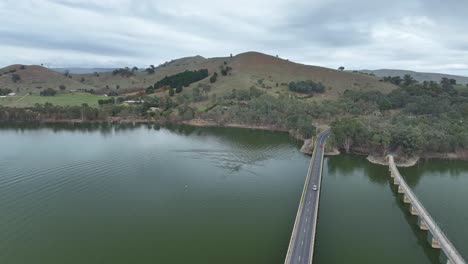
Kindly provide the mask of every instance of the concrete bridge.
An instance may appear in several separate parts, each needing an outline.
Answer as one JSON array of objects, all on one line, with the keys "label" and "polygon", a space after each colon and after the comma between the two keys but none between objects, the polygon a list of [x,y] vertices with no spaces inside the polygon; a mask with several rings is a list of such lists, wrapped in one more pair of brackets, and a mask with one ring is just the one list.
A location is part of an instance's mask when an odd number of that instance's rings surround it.
[{"label": "concrete bridge", "polygon": [[421,230],[428,230],[428,241],[433,248],[441,249],[443,253],[440,260],[443,264],[466,264],[462,257],[455,248],[423,206],[419,200],[409,187],[399,172],[395,164],[393,156],[389,154],[388,159],[390,174],[393,179],[393,183],[398,186],[398,193],[403,194],[403,202],[410,204],[410,213],[413,215],[418,216],[418,224]]},{"label": "concrete bridge", "polygon": [[324,155],[324,145],[325,141],[330,134],[330,130],[327,130],[319,135],[314,145],[314,149],[309,166],[308,171],[295,222],[285,261],[285,264],[308,264],[312,263],[314,249],[315,237],[318,213],[322,173],[322,167]]}]

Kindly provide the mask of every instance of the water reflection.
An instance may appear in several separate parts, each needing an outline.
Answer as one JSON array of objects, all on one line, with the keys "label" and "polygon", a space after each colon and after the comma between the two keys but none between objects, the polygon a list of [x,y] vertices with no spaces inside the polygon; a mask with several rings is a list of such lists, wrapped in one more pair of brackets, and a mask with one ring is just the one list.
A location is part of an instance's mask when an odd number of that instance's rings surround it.
[{"label": "water reflection", "polygon": [[[364,175],[372,182],[383,186],[387,184],[387,180],[386,173],[389,170],[384,166],[369,163],[366,159],[365,160],[365,156],[355,155],[340,155],[329,159],[328,165],[330,176],[339,175],[347,175],[351,176],[358,175]],[[367,166],[363,166],[362,163],[368,162]],[[356,162],[356,160],[362,160],[362,162]]]},{"label": "water reflection", "polygon": [[410,205],[403,202],[403,195],[398,193],[398,185],[393,185],[393,179],[388,175],[387,181],[389,188],[390,188],[394,198],[395,198],[396,204],[402,212],[406,221],[411,228],[414,235],[418,240],[418,244],[428,258],[429,262],[434,264],[438,264],[438,260],[440,256],[440,250],[434,249],[430,247],[427,241],[428,237],[428,231],[424,231],[419,228],[418,221],[418,217],[411,215],[410,210]]}]

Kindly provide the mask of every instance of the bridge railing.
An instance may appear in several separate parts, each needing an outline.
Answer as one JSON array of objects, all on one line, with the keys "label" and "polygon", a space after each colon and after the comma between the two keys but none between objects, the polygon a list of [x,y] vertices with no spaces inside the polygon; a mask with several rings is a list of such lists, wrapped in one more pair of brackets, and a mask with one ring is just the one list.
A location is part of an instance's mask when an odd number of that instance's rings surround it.
[{"label": "bridge railing", "polygon": [[393,156],[389,155],[389,166],[391,172],[398,182],[399,185],[402,189],[407,198],[410,200],[411,206],[417,211],[418,215],[425,223],[428,229],[431,233],[434,239],[439,243],[441,248],[444,252],[450,262],[448,263],[459,264],[466,264],[466,263],[458,252],[453,245],[445,235],[434,220],[427,211],[417,197],[413,192],[401,175],[398,169],[395,164]]}]

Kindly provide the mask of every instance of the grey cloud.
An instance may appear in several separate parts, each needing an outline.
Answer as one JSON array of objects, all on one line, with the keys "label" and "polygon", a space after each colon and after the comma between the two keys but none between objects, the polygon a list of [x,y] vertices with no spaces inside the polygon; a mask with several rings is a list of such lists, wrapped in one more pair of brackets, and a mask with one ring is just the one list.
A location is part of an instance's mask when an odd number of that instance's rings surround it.
[{"label": "grey cloud", "polygon": [[386,2],[371,0],[242,0],[234,1],[146,0],[137,1],[125,0],[104,1],[81,0],[27,0],[17,3],[9,0],[0,4],[0,49],[16,51],[31,55],[17,58],[28,61],[16,61],[13,56],[0,54],[0,66],[15,63],[37,63],[47,60],[59,63],[90,64],[118,67],[117,63],[144,65],[153,64],[179,57],[197,54],[210,57],[251,50],[280,55],[302,63],[311,63],[334,68],[341,65],[356,68],[378,68],[401,67],[417,70],[430,69],[436,71],[468,74],[468,67],[463,69],[464,62],[468,60],[467,38],[463,33],[468,22],[468,2],[456,0],[439,1],[435,0],[395,0]]}]

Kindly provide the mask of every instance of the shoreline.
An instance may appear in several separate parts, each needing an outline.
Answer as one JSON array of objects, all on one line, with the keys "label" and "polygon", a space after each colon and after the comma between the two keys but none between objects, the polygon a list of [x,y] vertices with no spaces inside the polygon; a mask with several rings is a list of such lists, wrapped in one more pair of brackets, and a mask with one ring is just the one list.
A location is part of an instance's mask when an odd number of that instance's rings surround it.
[{"label": "shoreline", "polygon": [[[303,154],[311,155],[312,153],[314,142],[314,137],[309,139],[305,139],[289,130],[273,126],[263,125],[251,125],[235,123],[220,124],[212,120],[194,119],[183,121],[178,120],[174,121],[158,122],[153,120],[129,118],[108,118],[110,119],[96,120],[64,119],[60,120],[45,119],[37,121],[4,122],[0,122],[0,124],[73,124],[89,124],[108,123],[113,124],[118,123],[131,124],[157,124],[161,125],[168,124],[179,124],[197,127],[204,127],[237,128],[245,129],[262,130],[274,132],[286,132],[295,139],[304,142],[300,150]],[[468,149],[455,152],[445,153],[427,153],[424,155],[400,159],[395,163],[399,167],[411,167],[416,165],[421,159],[428,160],[434,159],[439,160],[461,160],[468,161]],[[366,159],[371,163],[384,166],[388,166],[388,164],[384,157],[379,157],[369,153],[359,151],[355,154],[367,155]],[[343,154],[336,148],[334,148],[324,153],[325,156],[335,156]]]},{"label": "shoreline", "polygon": [[[420,157],[418,156],[416,156],[411,158],[405,159],[402,161],[395,162],[395,165],[398,167],[411,167],[417,165],[418,161],[419,163]],[[366,158],[369,162],[375,164],[384,166],[388,166],[389,165],[385,157],[378,157],[371,154],[369,154]]]}]

